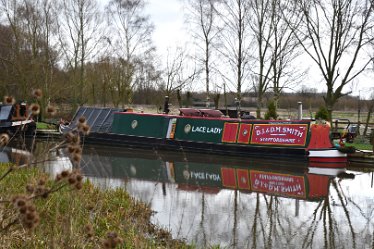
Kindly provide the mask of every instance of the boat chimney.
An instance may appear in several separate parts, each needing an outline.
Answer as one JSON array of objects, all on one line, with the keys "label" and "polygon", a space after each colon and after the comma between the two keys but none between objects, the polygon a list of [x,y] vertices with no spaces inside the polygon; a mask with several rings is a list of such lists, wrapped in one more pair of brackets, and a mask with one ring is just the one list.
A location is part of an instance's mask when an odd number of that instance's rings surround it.
[{"label": "boat chimney", "polygon": [[170,112],[169,107],[169,96],[165,96],[164,104],[163,113],[168,114]]},{"label": "boat chimney", "polygon": [[237,115],[237,118],[240,118],[241,117],[241,113],[240,100],[239,98],[235,98],[235,102]]},{"label": "boat chimney", "polygon": [[303,110],[302,107],[302,103],[300,100],[298,103],[298,117],[297,115],[298,119],[298,120],[302,120],[303,118],[302,114]]}]

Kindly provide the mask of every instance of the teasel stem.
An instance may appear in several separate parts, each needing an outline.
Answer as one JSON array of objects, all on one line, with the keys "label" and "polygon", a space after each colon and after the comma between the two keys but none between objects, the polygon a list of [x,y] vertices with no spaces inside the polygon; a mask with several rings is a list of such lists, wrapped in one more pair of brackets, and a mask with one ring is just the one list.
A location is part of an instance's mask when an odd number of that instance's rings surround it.
[{"label": "teasel stem", "polygon": [[9,174],[14,170],[14,167],[9,167],[7,171],[0,177],[0,182],[2,180]]}]

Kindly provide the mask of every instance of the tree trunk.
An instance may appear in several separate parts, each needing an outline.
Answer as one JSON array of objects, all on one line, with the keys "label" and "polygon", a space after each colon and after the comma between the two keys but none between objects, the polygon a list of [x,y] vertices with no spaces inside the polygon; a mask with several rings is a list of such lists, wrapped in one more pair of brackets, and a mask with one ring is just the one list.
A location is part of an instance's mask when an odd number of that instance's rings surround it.
[{"label": "tree trunk", "polygon": [[256,109],[256,117],[257,119],[261,119],[261,114],[262,102],[263,98],[262,94],[258,94],[258,97],[256,105],[257,106]]},{"label": "tree trunk", "polygon": [[363,134],[365,137],[367,134],[368,127],[372,112],[373,112],[374,106],[374,100],[372,101],[371,102],[369,106],[368,111],[368,112],[366,120],[365,127]]}]

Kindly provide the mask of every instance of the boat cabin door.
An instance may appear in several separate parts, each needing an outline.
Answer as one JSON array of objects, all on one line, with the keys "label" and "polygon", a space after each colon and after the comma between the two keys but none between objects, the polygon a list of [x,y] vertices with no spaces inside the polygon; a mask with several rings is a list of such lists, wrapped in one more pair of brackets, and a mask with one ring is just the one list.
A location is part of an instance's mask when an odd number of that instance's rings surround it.
[{"label": "boat cabin door", "polygon": [[168,129],[167,131],[166,138],[170,139],[174,139],[176,126],[177,119],[175,118],[171,118],[169,121]]}]

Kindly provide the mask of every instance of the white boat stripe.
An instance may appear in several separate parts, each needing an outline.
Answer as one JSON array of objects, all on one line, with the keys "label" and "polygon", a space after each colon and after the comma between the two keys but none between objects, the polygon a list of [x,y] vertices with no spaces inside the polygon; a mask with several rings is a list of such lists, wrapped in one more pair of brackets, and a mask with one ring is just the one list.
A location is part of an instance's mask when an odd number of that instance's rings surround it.
[{"label": "white boat stripe", "polygon": [[309,157],[347,157],[347,154],[345,153],[343,153],[337,150],[309,150]]}]

